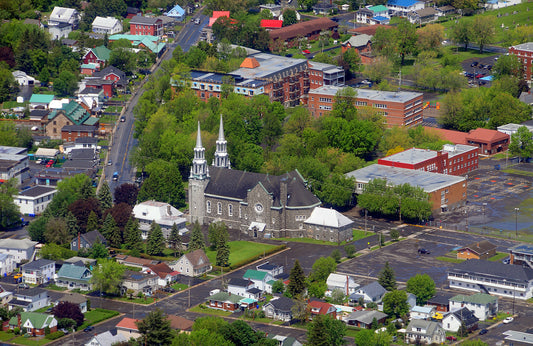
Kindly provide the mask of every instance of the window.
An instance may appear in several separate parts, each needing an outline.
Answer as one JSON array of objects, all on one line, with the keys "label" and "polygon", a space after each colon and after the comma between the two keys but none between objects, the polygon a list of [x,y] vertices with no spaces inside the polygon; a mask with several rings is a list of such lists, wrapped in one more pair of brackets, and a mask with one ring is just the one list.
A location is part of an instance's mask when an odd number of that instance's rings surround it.
[{"label": "window", "polygon": [[209,201],[207,201],[206,204],[207,213],[211,213],[211,202]]},{"label": "window", "polygon": [[228,216],[233,216],[233,207],[230,203],[228,206]]},{"label": "window", "polygon": [[387,105],[385,104],[374,104],[374,107],[377,108],[383,109],[387,109]]},{"label": "window", "polygon": [[219,201],[217,204],[217,214],[220,215],[222,214],[222,205]]}]

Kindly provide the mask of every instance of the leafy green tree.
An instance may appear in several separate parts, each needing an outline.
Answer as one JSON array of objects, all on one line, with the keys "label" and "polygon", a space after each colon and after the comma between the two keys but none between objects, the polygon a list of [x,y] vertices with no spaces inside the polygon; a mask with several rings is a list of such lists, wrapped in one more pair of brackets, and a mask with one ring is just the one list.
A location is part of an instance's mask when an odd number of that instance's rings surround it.
[{"label": "leafy green tree", "polygon": [[78,221],[72,212],[69,211],[65,216],[64,219],[67,225],[67,229],[70,235],[73,236],[77,236],[80,231],[79,224],[78,226]]},{"label": "leafy green tree", "polygon": [[106,217],[104,222],[102,226],[102,234],[108,241],[110,246],[116,247],[120,247],[122,243],[122,237],[120,233],[120,230],[115,221],[112,215],[109,213]]},{"label": "leafy green tree", "polygon": [[326,206],[331,206],[336,208],[340,208],[349,206],[352,200],[353,192],[355,188],[355,180],[340,173],[332,173],[326,178],[321,186],[319,191],[316,191],[318,196]]},{"label": "leafy green tree", "polygon": [[90,257],[94,259],[105,258],[109,257],[108,256],[108,252],[107,249],[102,243],[98,241],[92,247],[90,251]]},{"label": "leafy green tree", "polygon": [[32,241],[36,241],[41,243],[45,243],[46,241],[45,236],[46,230],[46,226],[48,219],[49,218],[43,217],[39,217],[32,222],[31,222],[28,228],[28,232],[30,237]]},{"label": "leafy green tree", "polygon": [[228,266],[229,264],[230,248],[228,242],[228,235],[227,230],[226,232],[221,234],[219,237],[216,249],[216,264],[219,266]]},{"label": "leafy green tree", "polygon": [[331,296],[330,300],[332,304],[343,304],[346,298],[345,290],[337,288],[331,292]]},{"label": "leafy green tree", "polygon": [[356,250],[354,245],[352,244],[348,244],[344,246],[344,250],[346,254],[347,258],[353,258],[355,254]]},{"label": "leafy green tree", "polygon": [[461,322],[461,324],[457,332],[457,335],[461,337],[467,337],[468,335],[468,330],[464,322]]},{"label": "leafy green tree", "polygon": [[193,251],[197,249],[204,249],[205,247],[205,239],[200,224],[197,222],[195,222],[192,229],[190,239],[189,248],[192,252]]},{"label": "leafy green tree", "polygon": [[388,261],[387,261],[379,274],[378,281],[378,283],[388,291],[392,291],[396,289],[397,284],[396,283],[395,274],[393,268],[390,266]]},{"label": "leafy green tree", "polygon": [[435,284],[433,280],[429,275],[425,274],[416,274],[407,281],[407,292],[413,293],[417,298],[417,305],[423,305],[429,299],[435,295]]},{"label": "leafy green tree", "polygon": [[523,74],[523,68],[521,63],[516,55],[511,54],[509,55],[504,55],[500,56],[493,66],[492,73],[496,80],[500,79],[504,76],[512,76],[518,78],[522,78]]},{"label": "leafy green tree", "polygon": [[326,282],[309,282],[307,290],[308,294],[310,297],[314,297],[319,299],[323,298],[328,288]]},{"label": "leafy green tree", "polygon": [[98,261],[98,265],[93,269],[92,273],[91,282],[99,291],[114,295],[120,294],[120,288],[123,281],[123,277],[125,268],[124,266],[110,259],[102,259]]},{"label": "leafy green tree", "polygon": [[174,250],[174,257],[181,257],[182,251],[182,239],[178,228],[176,224],[174,223],[171,229],[171,231],[168,240],[169,245],[172,250]]},{"label": "leafy green tree", "polygon": [[290,8],[288,8],[283,11],[283,26],[287,26],[298,23],[297,22],[297,15],[295,10]]},{"label": "leafy green tree", "polygon": [[94,211],[91,211],[88,218],[87,223],[86,231],[89,232],[94,230],[98,230],[100,226],[100,223],[98,217]]},{"label": "leafy green tree", "polygon": [[148,315],[142,320],[136,322],[138,329],[142,336],[141,338],[148,345],[171,345],[175,335],[171,328],[170,321],[165,313],[158,308],[146,314]]},{"label": "leafy green tree", "polygon": [[76,252],[54,243],[48,243],[43,246],[40,251],[40,256],[45,259],[54,260],[58,260],[67,259],[76,256]]},{"label": "leafy green tree", "polygon": [[156,256],[162,254],[165,246],[165,239],[162,232],[161,228],[156,222],[152,222],[148,235],[146,249],[148,255]]},{"label": "leafy green tree", "polygon": [[277,280],[273,283],[272,288],[273,293],[283,293],[285,289],[285,286],[282,280]]},{"label": "leafy green tree", "polygon": [[331,254],[330,257],[332,257],[335,261],[336,263],[340,263],[342,257],[341,253],[339,249],[334,249]]},{"label": "leafy green tree", "polygon": [[364,76],[374,82],[379,83],[386,78],[392,76],[393,64],[386,56],[378,56],[373,60],[371,64],[365,66],[363,73]]},{"label": "leafy green tree", "polygon": [[61,245],[70,243],[71,236],[68,231],[67,225],[64,219],[60,218],[52,217],[47,221],[46,228],[45,238],[48,243],[53,243]]},{"label": "leafy green tree", "polygon": [[0,64],[0,102],[4,102],[11,99],[11,95],[17,90],[16,82],[10,70],[2,64]]},{"label": "leafy green tree", "polygon": [[435,50],[439,49],[444,38],[444,27],[440,24],[427,24],[427,25],[417,30],[418,42],[417,41],[418,49],[422,51],[427,50]]},{"label": "leafy green tree", "polygon": [[466,51],[469,43],[473,41],[473,33],[471,21],[462,17],[452,28],[451,35],[452,40],[457,43],[464,45],[464,50]]},{"label": "leafy green tree", "polygon": [[106,210],[112,207],[113,206],[112,201],[112,197],[110,189],[108,183],[104,179],[104,181],[99,192],[98,191],[97,197],[100,203],[102,210]]},{"label": "leafy green tree", "polygon": [[344,338],[346,331],[346,325],[342,321],[334,319],[325,315],[316,315],[308,326],[307,337],[308,345],[318,346],[335,345],[342,345],[345,343]]},{"label": "leafy green tree", "polygon": [[137,219],[130,217],[124,229],[124,240],[126,248],[132,250],[136,250],[140,251],[142,248],[142,236],[141,231],[139,228],[139,224]]},{"label": "leafy green tree", "polygon": [[375,334],[373,330],[367,329],[363,329],[361,330],[355,334],[354,341],[355,339],[355,344],[359,346],[368,345],[374,345],[374,336]]},{"label": "leafy green tree", "polygon": [[509,150],[513,155],[517,155],[521,158],[527,158],[532,157],[533,153],[533,135],[526,126],[522,126],[518,128],[517,132],[511,135],[511,141],[509,146]]},{"label": "leafy green tree", "polygon": [[383,298],[383,312],[388,315],[392,318],[399,318],[409,313],[409,306],[407,302],[407,292],[398,290],[394,290],[385,294]]},{"label": "leafy green tree", "polygon": [[326,52],[322,52],[318,53],[314,56],[313,61],[321,63],[331,64],[332,65],[336,65],[335,61],[331,55],[330,55]]},{"label": "leafy green tree", "polygon": [[337,265],[335,261],[332,257],[319,257],[314,263],[309,278],[311,281],[322,282],[326,282],[327,278],[332,273],[336,271]]},{"label": "leafy green tree", "polygon": [[4,230],[20,221],[20,211],[18,207],[14,202],[13,196],[17,194],[18,192],[16,188],[17,184],[16,179],[12,178],[0,185],[0,230]]},{"label": "leafy green tree", "polygon": [[289,283],[286,290],[292,297],[296,297],[304,292],[306,288],[306,279],[302,268],[298,260],[296,260],[293,267],[290,272],[289,277]]},{"label": "leafy green tree", "polygon": [[131,75],[135,68],[137,60],[136,54],[125,48],[116,48],[111,51],[109,61],[110,65],[117,67],[128,75]]},{"label": "leafy green tree", "polygon": [[54,90],[61,96],[66,96],[73,95],[77,87],[77,78],[75,74],[71,72],[65,70],[60,72],[59,76],[54,80]]},{"label": "leafy green tree", "polygon": [[483,54],[483,49],[485,46],[493,41],[495,33],[495,21],[493,16],[475,16],[472,25],[472,29],[473,39],[479,46],[479,52]]},{"label": "leafy green tree", "polygon": [[162,160],[157,160],[145,167],[149,177],[144,181],[138,194],[138,201],[141,202],[149,200],[154,200],[170,204],[176,208],[180,208],[185,206],[185,193],[180,173],[176,165]]},{"label": "leafy green tree", "polygon": [[361,68],[361,58],[359,54],[357,53],[355,49],[348,49],[347,51],[343,53],[342,58],[343,62],[345,63],[348,68],[347,69],[350,73],[354,77],[358,71],[359,72]]},{"label": "leafy green tree", "polygon": [[398,230],[396,229],[394,229],[390,231],[390,236],[393,241],[398,241],[398,240],[400,236],[400,234]]},{"label": "leafy green tree", "polygon": [[398,48],[400,56],[400,64],[404,66],[405,57],[412,54],[415,54],[417,50],[417,39],[416,26],[408,21],[407,19],[403,18],[398,21],[397,28],[397,32]]}]

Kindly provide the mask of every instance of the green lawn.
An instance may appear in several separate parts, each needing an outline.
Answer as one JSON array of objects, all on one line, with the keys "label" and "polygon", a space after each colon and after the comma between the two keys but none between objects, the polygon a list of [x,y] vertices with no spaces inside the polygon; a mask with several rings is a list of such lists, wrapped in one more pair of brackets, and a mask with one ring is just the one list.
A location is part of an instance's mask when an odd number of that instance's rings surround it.
[{"label": "green lawn", "polygon": [[[208,308],[203,305],[200,305],[190,308],[189,311],[198,313],[214,315],[219,316],[224,316],[224,317],[232,315],[232,312],[220,310]],[[203,308],[200,306],[204,306]]]},{"label": "green lawn", "polygon": [[[277,247],[274,245],[252,242],[250,241],[233,241],[229,242],[230,252],[230,256],[229,260],[230,264],[234,264],[243,262],[267,252]],[[216,251],[207,250],[206,254],[212,264],[216,262]]]},{"label": "green lawn", "polygon": [[183,290],[188,288],[188,285],[187,284],[177,283],[171,286],[171,287],[176,290],[179,291]]},{"label": "green lawn", "polygon": [[14,337],[13,333],[3,332],[5,331],[0,331],[0,341],[6,341]]},{"label": "green lawn", "polygon": [[22,345],[37,346],[46,344],[47,343],[51,341],[43,337],[38,339],[36,338],[27,338],[23,336],[20,336],[10,341],[10,343],[19,344],[17,345]]},{"label": "green lawn", "polygon": [[513,174],[520,175],[524,176],[533,177],[533,172],[525,171],[516,169],[512,169],[508,168],[509,169],[504,169],[502,170],[503,172]]},{"label": "green lawn", "polygon": [[131,303],[143,304],[145,305],[150,304],[154,302],[154,298],[150,297],[144,297],[140,298],[136,296],[133,296],[133,300],[128,297],[117,297],[112,299],[115,300],[122,301],[126,302]]},{"label": "green lawn", "polygon": [[375,233],[374,232],[361,230],[355,229],[353,229],[353,233],[352,231],[354,241],[366,238],[367,237],[371,236]]},{"label": "green lawn", "polygon": [[65,287],[59,287],[54,284],[49,284],[47,287],[47,289],[49,289],[57,291],[64,291],[68,289]]},{"label": "green lawn", "polygon": [[497,253],[496,255],[490,258],[489,257],[489,261],[499,262],[500,261],[509,255],[506,253]]},{"label": "green lawn", "polygon": [[100,123],[111,124],[115,123],[117,119],[117,116],[115,115],[107,114],[103,114],[100,119]]},{"label": "green lawn", "polygon": [[89,311],[84,314],[85,318],[84,322],[81,326],[77,328],[77,330],[81,330],[89,326],[116,316],[120,314],[118,311],[109,310],[97,308],[90,311]]},{"label": "green lawn", "polygon": [[442,256],[436,256],[435,259],[446,262],[453,263],[461,263],[465,261],[464,259],[459,259],[450,257]]}]

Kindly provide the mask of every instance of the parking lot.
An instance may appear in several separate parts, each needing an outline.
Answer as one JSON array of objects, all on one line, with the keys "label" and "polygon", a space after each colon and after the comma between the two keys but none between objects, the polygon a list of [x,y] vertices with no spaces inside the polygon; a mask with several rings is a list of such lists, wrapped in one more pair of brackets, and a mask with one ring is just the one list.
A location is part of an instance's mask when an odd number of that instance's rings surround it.
[{"label": "parking lot", "polygon": [[492,69],[496,61],[495,59],[499,56],[496,54],[489,57],[479,58],[475,58],[464,60],[461,64],[465,75],[468,79],[470,86],[485,86],[489,87],[491,84],[491,80],[485,80],[485,78],[492,75]]}]

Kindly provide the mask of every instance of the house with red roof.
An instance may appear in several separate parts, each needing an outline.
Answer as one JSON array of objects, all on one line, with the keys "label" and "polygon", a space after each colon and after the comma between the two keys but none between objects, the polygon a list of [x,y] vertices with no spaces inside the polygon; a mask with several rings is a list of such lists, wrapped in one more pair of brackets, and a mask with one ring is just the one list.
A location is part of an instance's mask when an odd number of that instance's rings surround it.
[{"label": "house with red roof", "polygon": [[148,265],[148,268],[142,271],[149,274],[152,273],[158,276],[158,285],[161,287],[165,287],[177,281],[179,273],[178,271],[175,271],[171,268],[165,263],[161,263],[153,265]]},{"label": "house with red roof", "polygon": [[131,338],[138,339],[141,335],[136,324],[136,322],[137,322],[141,320],[130,318],[125,317],[116,325],[117,333],[122,335],[128,340]]},{"label": "house with red roof", "polygon": [[208,27],[212,27],[212,26],[216,21],[217,19],[221,17],[225,17],[230,18],[230,11],[213,11],[213,13],[212,17],[210,17],[208,25]]},{"label": "house with red roof", "polygon": [[324,302],[316,300],[312,300],[308,302],[308,306],[307,307],[310,313],[310,315],[309,319],[312,320],[314,316],[321,315],[327,315],[334,319],[336,319],[336,309],[333,305],[326,302]]},{"label": "house with red roof", "polygon": [[283,22],[282,20],[278,20],[262,19],[260,23],[260,26],[263,28],[268,29],[266,30],[278,29],[282,27]]},{"label": "house with red roof", "polygon": [[491,155],[508,150],[510,139],[509,135],[495,130],[480,128],[472,130],[468,133],[458,131],[435,128],[425,127],[429,131],[437,134],[442,138],[455,144],[462,144],[474,146],[478,148],[478,154],[483,155]]}]

